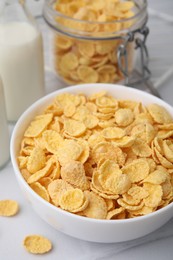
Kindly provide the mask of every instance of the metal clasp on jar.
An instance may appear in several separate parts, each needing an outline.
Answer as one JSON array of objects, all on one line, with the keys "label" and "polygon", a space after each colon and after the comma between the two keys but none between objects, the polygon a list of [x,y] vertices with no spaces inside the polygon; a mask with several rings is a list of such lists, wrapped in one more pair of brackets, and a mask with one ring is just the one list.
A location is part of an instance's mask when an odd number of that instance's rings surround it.
[{"label": "metal clasp on jar", "polygon": [[[119,68],[125,79],[125,84],[127,85],[131,84],[135,84],[144,82],[149,79],[149,78],[151,74],[148,65],[149,56],[146,44],[146,40],[149,33],[149,28],[145,26],[141,28],[132,32],[129,32],[126,36],[122,37],[122,44],[118,47],[117,56],[118,64]],[[129,43],[134,43],[134,48],[135,50],[139,50],[140,54],[140,66],[137,67],[141,67],[137,70],[137,74],[139,76],[134,78],[132,73],[128,71],[129,58],[129,54],[127,48],[127,47]]]}]

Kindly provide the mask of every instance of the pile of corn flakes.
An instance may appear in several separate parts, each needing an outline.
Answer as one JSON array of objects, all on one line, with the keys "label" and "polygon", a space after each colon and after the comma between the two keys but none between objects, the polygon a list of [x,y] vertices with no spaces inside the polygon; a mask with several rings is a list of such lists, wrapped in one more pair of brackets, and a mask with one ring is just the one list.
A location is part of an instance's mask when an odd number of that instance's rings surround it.
[{"label": "pile of corn flakes", "polygon": [[118,100],[104,91],[90,95],[64,93],[56,96],[53,102],[45,109],[44,113],[35,117],[26,130],[23,137],[18,161],[21,172],[26,181],[35,192],[48,202],[64,210],[81,216],[99,219],[123,219],[146,215],[162,208],[173,201],[173,119],[165,108],[156,104],[145,106],[140,102],[128,100]]},{"label": "pile of corn flakes", "polygon": [[[97,38],[98,36],[107,39],[105,40],[81,40],[80,37],[74,38],[65,36],[60,34],[55,36],[54,45],[55,68],[58,74],[69,84],[92,83],[100,82],[101,83],[110,83],[119,81],[122,77],[118,67],[117,56],[117,51],[119,46],[123,41],[119,38],[108,40],[107,37],[124,36],[119,34],[119,31],[129,28],[136,20],[131,21],[128,19],[134,16],[134,4],[132,1],[112,0],[101,0],[97,1],[75,0],[70,1],[66,0],[59,0],[54,4],[54,9],[60,13],[65,15],[66,17],[60,15],[56,19],[57,23],[61,25],[63,29],[78,35],[85,35]],[[127,45],[127,50],[129,61],[128,68],[130,72],[132,69],[133,51],[134,47],[132,42]]]}]

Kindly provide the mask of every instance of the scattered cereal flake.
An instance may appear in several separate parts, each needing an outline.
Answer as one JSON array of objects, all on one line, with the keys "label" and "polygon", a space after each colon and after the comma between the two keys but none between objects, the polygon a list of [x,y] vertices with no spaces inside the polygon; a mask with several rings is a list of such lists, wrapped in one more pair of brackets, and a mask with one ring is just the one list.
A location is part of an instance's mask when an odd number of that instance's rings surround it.
[{"label": "scattered cereal flake", "polygon": [[30,235],[24,238],[23,244],[25,248],[29,253],[38,254],[43,254],[48,252],[52,249],[52,245],[51,241],[44,237],[39,235]]},{"label": "scattered cereal flake", "polygon": [[17,202],[13,200],[0,200],[0,216],[6,216],[8,217],[16,215],[19,210],[19,206]]}]

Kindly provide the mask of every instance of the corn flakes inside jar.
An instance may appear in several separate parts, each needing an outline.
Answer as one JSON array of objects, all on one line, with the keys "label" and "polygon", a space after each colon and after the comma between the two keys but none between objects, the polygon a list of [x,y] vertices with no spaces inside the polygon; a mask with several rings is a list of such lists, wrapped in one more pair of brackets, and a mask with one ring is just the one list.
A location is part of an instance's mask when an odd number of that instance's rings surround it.
[{"label": "corn flakes inside jar", "polygon": [[137,1],[109,0],[99,0],[95,1],[89,0],[47,0],[44,6],[44,19],[53,31],[53,35],[51,45],[53,53],[53,64],[56,74],[64,81],[66,85],[73,85],[85,83],[113,83],[125,81],[125,76],[132,74],[134,67],[134,63],[136,44],[136,39],[139,35],[140,30],[145,27],[147,20],[147,2],[144,0]]}]

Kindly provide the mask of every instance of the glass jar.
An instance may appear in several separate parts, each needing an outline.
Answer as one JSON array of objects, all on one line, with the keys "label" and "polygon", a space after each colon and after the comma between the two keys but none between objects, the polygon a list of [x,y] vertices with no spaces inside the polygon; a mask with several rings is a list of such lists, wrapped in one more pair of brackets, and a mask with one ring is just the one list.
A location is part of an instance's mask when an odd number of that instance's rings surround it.
[{"label": "glass jar", "polygon": [[[135,63],[136,49],[140,46],[141,52],[142,64],[144,61],[143,52],[147,53],[145,44],[148,31],[146,27],[147,19],[147,0],[139,0],[133,1],[134,5],[131,13],[126,12],[130,17],[114,20],[104,22],[104,15],[100,16],[99,21],[91,21],[93,17],[89,20],[85,20],[85,6],[81,8],[81,16],[79,11],[75,18],[68,16],[68,11],[74,13],[79,3],[74,1],[58,1],[63,3],[72,2],[69,5],[69,9],[64,11],[67,15],[64,14],[56,10],[60,9],[57,0],[46,0],[43,11],[44,17],[46,22],[52,30],[53,36],[51,39],[51,48],[53,64],[56,74],[68,85],[86,83],[111,83],[123,81],[127,83],[134,69]],[[90,2],[98,8],[99,8],[96,2]],[[65,8],[65,5],[61,5],[61,9]],[[146,69],[143,63],[142,65],[142,69]],[[127,3],[130,1],[122,1]],[[78,19],[82,17],[84,19]],[[144,77],[144,71],[142,73]],[[89,2],[90,0],[84,1]]]},{"label": "glass jar", "polygon": [[25,0],[1,0],[0,13],[0,74],[2,78],[4,86],[4,90],[7,114],[7,117],[10,122],[16,122],[21,114],[34,102],[45,94],[44,85],[44,66],[43,55],[42,36],[33,17],[26,8],[25,4]]}]

